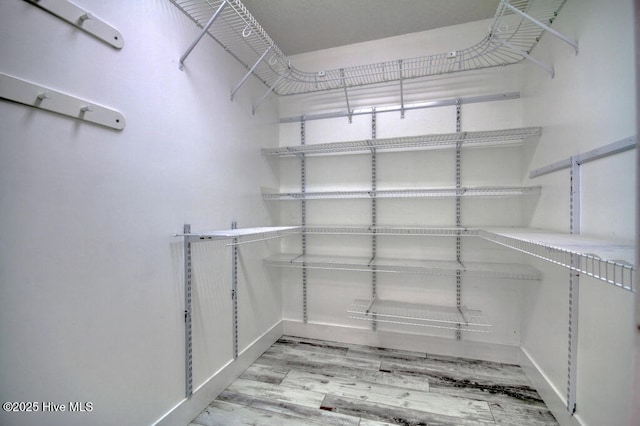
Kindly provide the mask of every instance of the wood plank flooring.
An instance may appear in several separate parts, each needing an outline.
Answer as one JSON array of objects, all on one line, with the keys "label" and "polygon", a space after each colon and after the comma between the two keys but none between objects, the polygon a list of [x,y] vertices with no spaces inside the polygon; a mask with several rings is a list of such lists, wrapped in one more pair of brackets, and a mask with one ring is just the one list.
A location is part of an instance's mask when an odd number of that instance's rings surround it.
[{"label": "wood plank flooring", "polygon": [[404,351],[392,350],[284,336],[270,348],[199,415],[188,426],[276,425],[291,426],[315,425],[366,426],[399,425],[409,426],[444,425],[558,425],[554,418],[519,366]]}]

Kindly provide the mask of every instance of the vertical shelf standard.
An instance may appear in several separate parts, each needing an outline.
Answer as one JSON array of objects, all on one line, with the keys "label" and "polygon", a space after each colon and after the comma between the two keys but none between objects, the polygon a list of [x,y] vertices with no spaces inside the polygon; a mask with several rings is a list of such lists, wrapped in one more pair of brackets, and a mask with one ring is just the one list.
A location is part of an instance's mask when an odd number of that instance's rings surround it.
[{"label": "vertical shelf standard", "polygon": [[[232,229],[192,233],[190,224],[183,225],[183,233],[173,235],[177,237],[183,237],[184,287],[184,310],[185,332],[185,394],[188,399],[193,395],[193,358],[192,345],[193,341],[192,328],[192,288],[193,280],[192,257],[192,243],[231,239],[232,255],[232,314],[233,318],[232,333],[233,359],[238,358],[238,332],[237,277],[238,246],[244,244],[251,243],[289,236],[300,233],[301,227],[264,227],[237,229],[236,222],[232,222]],[[252,239],[242,240],[247,237]]]}]

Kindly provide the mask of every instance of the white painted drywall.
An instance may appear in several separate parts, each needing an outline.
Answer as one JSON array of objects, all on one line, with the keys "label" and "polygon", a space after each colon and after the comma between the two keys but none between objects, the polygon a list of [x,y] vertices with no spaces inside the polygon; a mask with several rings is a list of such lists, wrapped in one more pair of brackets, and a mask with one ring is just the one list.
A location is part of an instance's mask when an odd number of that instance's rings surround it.
[{"label": "white painted drywall", "polygon": [[[275,186],[273,173],[260,154],[260,147],[277,145],[277,103],[269,98],[253,117],[250,106],[266,90],[257,80],[249,79],[231,103],[229,93],[246,71],[207,36],[187,59],[185,72],[178,69],[178,59],[200,30],[168,1],[73,1],[122,31],[125,46],[118,51],[27,2],[5,1],[0,3],[0,70],[117,109],[126,116],[127,126],[121,133],[0,100],[0,236],[0,394],[2,401],[35,401],[67,404],[72,401],[92,402],[91,413],[0,413],[0,423],[16,425],[152,424],[184,399],[184,349],[182,241],[172,236],[190,222],[194,231],[229,228],[234,219],[240,227],[263,226],[273,222],[259,193],[262,185]],[[198,387],[231,359],[230,249],[221,243],[207,243],[194,246],[194,388]],[[260,259],[271,250],[266,243],[240,248],[240,350],[277,324],[281,317],[279,285],[269,280]]]},{"label": "white painted drywall", "polygon": [[[546,34],[532,53],[555,67],[556,77],[552,79],[537,67],[529,65],[524,69],[523,118],[526,125],[541,125],[544,129],[540,142],[530,154],[529,170],[544,166],[636,134],[635,82],[632,1],[603,2],[595,0],[577,1],[569,0],[554,23],[557,30],[580,42],[579,56],[570,47]],[[586,425],[627,424],[632,403],[630,389],[633,354],[633,294],[598,281],[581,277],[578,359],[578,388],[576,418]],[[582,233],[633,243],[635,235],[636,152],[632,151],[581,166],[582,212]],[[526,297],[522,345],[564,398],[566,394],[567,366],[568,271],[539,262],[547,277],[539,286],[529,287]],[[532,215],[532,226],[569,231],[569,172],[565,170],[529,181],[543,186],[543,194]]]}]

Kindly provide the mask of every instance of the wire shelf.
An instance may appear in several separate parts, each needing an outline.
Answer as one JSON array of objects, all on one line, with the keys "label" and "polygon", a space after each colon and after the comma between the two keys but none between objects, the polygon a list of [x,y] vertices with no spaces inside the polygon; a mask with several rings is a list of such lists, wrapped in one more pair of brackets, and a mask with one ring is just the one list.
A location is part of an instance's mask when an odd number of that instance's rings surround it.
[{"label": "wire shelf", "polygon": [[446,276],[456,276],[459,271],[462,276],[471,277],[498,279],[541,280],[541,275],[539,271],[528,265],[508,263],[468,262],[463,264],[455,261],[381,258],[342,256],[333,256],[285,253],[281,253],[265,258],[264,263],[270,266],[296,268],[335,270],[344,270],[366,272],[374,271],[378,272]]},{"label": "wire shelf", "polygon": [[336,235],[387,235],[444,236],[479,236],[479,230],[474,228],[454,227],[411,227],[389,226],[307,226],[302,228],[302,232],[309,234]]},{"label": "wire shelf", "polygon": [[635,269],[633,264],[635,257],[635,249],[633,245],[593,239],[577,235],[554,233],[533,229],[512,228],[514,229],[505,229],[480,230],[480,237],[570,269],[629,291],[634,291],[633,284]]},{"label": "wire shelf", "polygon": [[412,189],[377,190],[343,191],[305,192],[271,193],[263,193],[263,199],[268,200],[300,200],[337,199],[406,198],[439,198],[462,197],[506,197],[530,195],[539,195],[541,190],[541,186],[533,186],[531,187],[480,187],[450,188]]},{"label": "wire shelf", "polygon": [[[285,227],[267,227],[245,228],[222,230],[207,231],[196,233],[187,233],[175,234],[175,236],[187,237],[189,242],[196,242],[216,240],[235,239],[239,241],[228,245],[237,245],[251,243],[300,234],[302,228],[298,226],[287,226]],[[249,240],[243,239],[243,237],[253,237]]]},{"label": "wire shelf", "polygon": [[488,34],[476,44],[461,50],[414,58],[396,60],[329,70],[303,71],[296,69],[242,3],[238,0],[169,0],[180,10],[196,23],[199,27],[204,28],[217,11],[221,10],[215,22],[208,28],[207,33],[275,93],[279,95],[290,95],[363,86],[512,64],[519,62],[529,54],[545,31],[541,26],[515,12],[512,7],[545,25],[551,25],[566,0],[521,0],[501,1]]},{"label": "wire shelf", "polygon": [[462,331],[489,332],[490,325],[480,311],[463,308],[418,304],[387,300],[358,300],[353,303],[348,311],[348,317],[362,320],[428,327],[457,330],[459,326]]},{"label": "wire shelf", "polygon": [[510,144],[519,144],[528,137],[541,135],[542,129],[538,127],[529,127],[500,130],[423,135],[419,136],[379,139],[315,144],[272,148],[267,148],[262,150],[263,155],[292,156],[303,154],[307,155],[339,153],[361,153],[373,150],[399,151],[429,149],[444,148],[454,148],[460,143],[462,147],[481,146],[490,146]]}]

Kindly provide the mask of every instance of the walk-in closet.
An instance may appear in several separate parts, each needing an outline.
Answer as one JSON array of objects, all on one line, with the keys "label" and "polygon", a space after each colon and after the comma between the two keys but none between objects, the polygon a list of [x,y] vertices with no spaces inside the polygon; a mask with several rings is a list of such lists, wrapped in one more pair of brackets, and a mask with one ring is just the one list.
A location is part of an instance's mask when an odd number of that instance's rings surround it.
[{"label": "walk-in closet", "polygon": [[640,424],[640,303],[637,270],[637,2],[630,0],[135,0],[7,0],[0,3],[0,387],[1,425],[147,425],[170,426],[259,425],[512,425],[624,426]]}]

